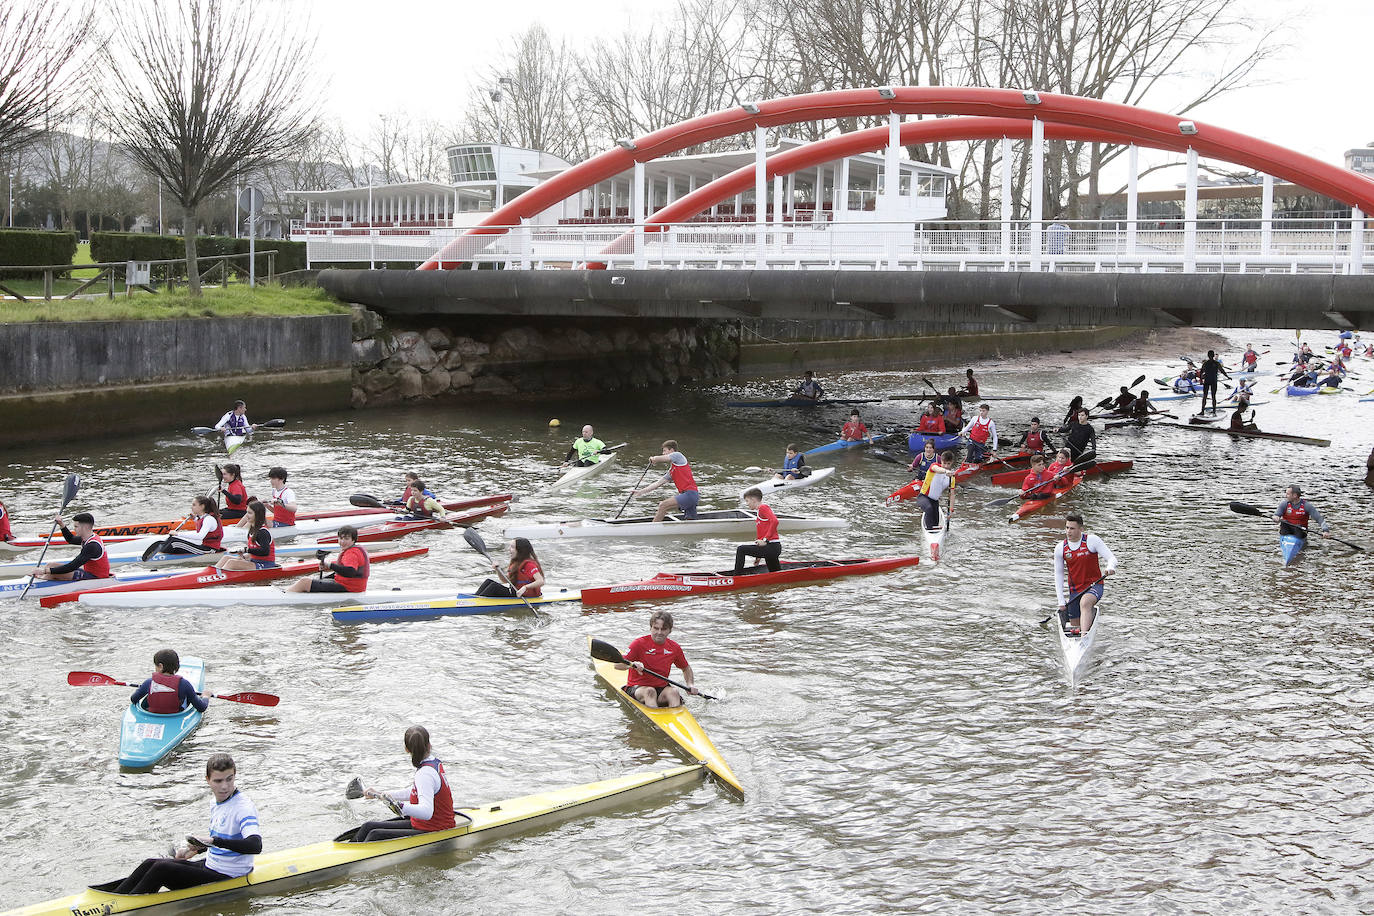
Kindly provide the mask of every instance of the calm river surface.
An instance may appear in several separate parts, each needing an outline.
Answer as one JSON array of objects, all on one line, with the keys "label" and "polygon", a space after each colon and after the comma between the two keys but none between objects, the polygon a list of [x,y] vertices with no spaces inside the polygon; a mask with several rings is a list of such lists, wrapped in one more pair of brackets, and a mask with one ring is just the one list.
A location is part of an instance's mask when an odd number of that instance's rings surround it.
[{"label": "calm river surface", "polygon": [[[1067,688],[1052,633],[1037,625],[1054,604],[1049,559],[1063,518],[1035,516],[1015,526],[983,503],[1009,492],[980,480],[961,487],[945,561],[886,576],[593,613],[567,604],[543,619],[525,614],[358,626],[335,625],[324,608],[116,610],[7,604],[1,642],[0,905],[35,902],[115,877],[207,822],[203,762],[212,751],[235,755],[241,788],[258,804],[269,851],[319,841],[385,810],[342,798],[349,776],[386,788],[409,785],[401,733],[412,722],[429,727],[460,804],[473,804],[681,763],[670,743],[600,688],[585,653],[589,633],[623,645],[645,632],[651,607],[669,607],[700,684],[723,699],[693,709],[747,789],[741,802],[709,783],[627,807],[287,894],[219,904],[205,912],[516,913],[1045,912],[1368,912],[1374,909],[1374,751],[1371,734],[1374,560],[1327,542],[1283,569],[1272,523],[1229,513],[1229,499],[1276,506],[1284,484],[1298,481],[1346,539],[1374,546],[1374,495],[1361,481],[1374,434],[1374,406],[1353,394],[1288,400],[1262,379],[1261,428],[1331,437],[1329,449],[1154,428],[1103,434],[1100,456],[1137,460],[1133,472],[1090,480],[1066,500],[1117,553],[1122,567],[1109,586],[1101,662],[1077,691]],[[458,406],[293,418],[286,430],[262,435],[239,454],[249,478],[283,463],[304,507],[340,506],[351,491],[396,493],[402,472],[414,469],[444,495],[530,491],[586,421],[609,443],[630,441],[620,466],[576,495],[519,502],[509,521],[614,514],[662,439],[675,436],[693,463],[706,505],[725,506],[753,478],[745,466],[778,464],[788,440],[812,447],[831,438],[806,428],[843,412],[726,410],[728,397],[773,396],[793,379],[570,402]],[[85,446],[7,452],[0,489],[23,536],[45,528],[68,470],[84,477],[77,505],[108,521],[172,517],[212,481],[210,444],[173,432]],[[67,687],[64,673],[80,668],[138,681],[162,646],[205,658],[211,691],[268,690],[283,697],[274,710],[216,702],[189,741],[151,772],[121,772],[114,757],[125,689]],[[901,470],[857,453],[817,459],[840,469],[831,482],[774,500],[779,510],[848,518],[849,529],[787,536],[784,557],[862,557],[921,551],[914,510],[883,507],[883,497],[906,480]],[[1032,412],[1057,420],[1074,393],[1097,400],[1142,373],[1164,377],[1177,349],[1165,339],[1111,350],[973,363],[986,394],[1034,394],[1036,401],[995,404],[1001,430],[1021,431]],[[555,586],[625,581],[665,570],[728,568],[730,541],[666,542],[634,539],[536,545]],[[373,570],[376,586],[476,585],[485,565],[453,531],[412,537],[430,556]],[[964,366],[917,366],[910,372],[827,373],[831,396],[870,397],[919,391],[921,375],[957,385]],[[1265,366],[1291,354],[1291,332],[1229,332],[1231,362],[1246,339],[1274,346]],[[914,403],[871,404],[869,425],[910,421]],[[1374,387],[1374,361],[1356,360],[1359,393]],[[289,405],[251,404],[251,417],[292,416]],[[500,545],[500,518],[480,526],[489,545]],[[627,514],[649,512],[658,495],[634,502]],[[1317,348],[1336,335],[1307,333]]]}]

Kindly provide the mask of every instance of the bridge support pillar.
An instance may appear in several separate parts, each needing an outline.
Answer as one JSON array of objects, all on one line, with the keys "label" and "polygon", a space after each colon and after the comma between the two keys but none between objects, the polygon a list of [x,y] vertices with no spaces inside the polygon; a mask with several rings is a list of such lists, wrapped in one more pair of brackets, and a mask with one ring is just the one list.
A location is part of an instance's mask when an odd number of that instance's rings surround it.
[{"label": "bridge support pillar", "polygon": [[1350,233],[1350,256],[1349,273],[1353,275],[1363,274],[1364,222],[1364,213],[1357,207],[1352,209]]},{"label": "bridge support pillar", "polygon": [[1187,168],[1185,193],[1183,271],[1193,274],[1196,270],[1196,246],[1198,186],[1198,155],[1196,149],[1190,146],[1187,152]]},{"label": "bridge support pillar", "polygon": [[1133,143],[1128,149],[1128,183],[1126,207],[1126,254],[1133,257],[1137,254],[1138,204],[1139,147]]},{"label": "bridge support pillar", "polygon": [[1266,173],[1263,177],[1261,227],[1261,256],[1269,256],[1272,251],[1272,228],[1274,189],[1274,177]]},{"label": "bridge support pillar", "polygon": [[1037,118],[1032,120],[1031,155],[1032,159],[1031,178],[1030,251],[1030,269],[1039,273],[1042,267],[1043,203],[1044,177],[1044,123]]},{"label": "bridge support pillar", "polygon": [[1005,270],[1011,270],[1012,238],[1012,140],[1008,137],[1003,137],[1001,141],[1002,172],[1001,179],[1001,251]]},{"label": "bridge support pillar", "polygon": [[635,161],[633,169],[633,182],[630,195],[631,203],[630,211],[632,223],[634,224],[634,268],[643,270],[648,262],[644,246],[645,242],[644,223],[646,218],[645,205],[645,166],[643,162]]},{"label": "bridge support pillar", "polygon": [[[902,116],[894,111],[889,113],[889,133],[884,166],[885,171],[883,195],[886,199],[886,213],[882,215],[886,223],[885,228],[887,265],[889,270],[898,270],[898,241],[900,205],[899,198],[900,193],[899,154],[901,147],[900,131]],[[875,204],[875,212],[882,212]]]},{"label": "bridge support pillar", "polygon": [[767,191],[766,129],[762,126],[755,126],[755,193],[754,197],[756,246],[755,267],[761,270],[766,266]]}]

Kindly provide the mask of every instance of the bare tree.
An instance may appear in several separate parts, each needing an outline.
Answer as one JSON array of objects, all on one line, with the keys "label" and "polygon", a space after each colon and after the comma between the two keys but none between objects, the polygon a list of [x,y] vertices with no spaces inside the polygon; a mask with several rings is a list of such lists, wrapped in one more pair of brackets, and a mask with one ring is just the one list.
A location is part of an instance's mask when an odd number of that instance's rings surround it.
[{"label": "bare tree", "polygon": [[50,125],[64,120],[79,95],[88,60],[87,41],[91,26],[91,9],[61,0],[6,0],[0,7],[0,159],[8,157]]},{"label": "bare tree", "polygon": [[232,188],[236,174],[257,172],[275,160],[296,155],[310,133],[309,63],[314,41],[304,39],[287,8],[260,6],[248,0],[127,0],[117,9],[115,30],[106,47],[109,81],[103,96],[104,108],[119,115],[111,118],[107,129],[137,165],[162,180],[165,190],[185,210],[184,236],[191,295],[200,295],[196,256],[197,211],[204,202]]}]

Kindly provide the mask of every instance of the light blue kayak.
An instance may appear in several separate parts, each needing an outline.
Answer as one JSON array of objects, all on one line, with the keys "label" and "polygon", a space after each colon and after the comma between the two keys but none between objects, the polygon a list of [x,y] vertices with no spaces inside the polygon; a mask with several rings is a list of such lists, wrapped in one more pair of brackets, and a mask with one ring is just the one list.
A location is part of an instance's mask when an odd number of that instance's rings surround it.
[{"label": "light blue kayak", "polygon": [[1185,393],[1179,393],[1155,395],[1151,395],[1150,402],[1156,402],[1175,401],[1189,399],[1197,397],[1197,393],[1187,392]]},{"label": "light blue kayak", "polygon": [[1305,539],[1291,534],[1279,535],[1279,543],[1285,566],[1292,564],[1302,550],[1304,546]]},{"label": "light blue kayak", "polygon": [[803,455],[810,456],[841,451],[847,449],[869,447],[878,437],[851,441],[842,439],[805,451]]},{"label": "light blue kayak", "polygon": [[[200,724],[203,714],[193,706],[174,714],[156,714],[148,712],[144,705],[146,698],[138,704],[130,703],[124,714],[121,726],[119,746],[119,764],[131,768],[147,768],[153,766],[170,753]],[[204,689],[204,661],[198,658],[183,656],[179,672],[198,692]]]},{"label": "light blue kayak", "polygon": [[[450,598],[412,602],[399,602],[345,607],[331,611],[334,621],[340,623],[355,623],[431,619],[448,616],[462,616],[526,611],[525,604],[518,598],[481,597],[471,594],[458,594]],[[581,592],[575,589],[560,588],[546,591],[542,596],[528,599],[532,607],[580,600]]]}]

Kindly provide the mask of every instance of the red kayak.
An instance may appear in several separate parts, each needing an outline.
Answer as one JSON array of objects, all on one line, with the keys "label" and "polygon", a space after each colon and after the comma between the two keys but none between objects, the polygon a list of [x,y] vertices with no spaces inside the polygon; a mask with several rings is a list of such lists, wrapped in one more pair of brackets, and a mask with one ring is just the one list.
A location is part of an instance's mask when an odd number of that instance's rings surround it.
[{"label": "red kayak", "polygon": [[[357,542],[373,542],[399,539],[408,534],[426,530],[473,526],[485,518],[502,516],[509,511],[509,503],[502,502],[494,505],[488,504],[461,514],[450,514],[447,519],[395,519],[359,528]],[[337,536],[319,538],[321,543],[337,543]]]},{"label": "red kayak", "polygon": [[1022,503],[1012,515],[1008,517],[1008,522],[1014,522],[1028,515],[1041,510],[1060,499],[1083,482],[1084,473],[1076,473],[1069,481],[1068,485],[1059,490],[1045,487],[1043,492],[1048,491],[1049,495],[1039,498],[1028,499]]},{"label": "red kayak", "polygon": [[[1085,476],[1113,473],[1132,469],[1134,462],[1130,460],[1101,461],[1092,466],[1082,469],[1081,473]],[[994,474],[989,479],[994,485],[1020,486],[1029,471],[1025,470],[1017,470]]]},{"label": "red kayak", "polygon": [[[271,568],[239,571],[219,569],[211,565],[180,574],[143,582],[132,582],[121,585],[75,593],[45,596],[39,600],[42,606],[50,608],[69,601],[76,601],[81,595],[93,592],[108,593],[136,591],[160,591],[170,589],[189,589],[266,581],[313,574],[319,570],[318,561],[304,561]],[[429,548],[411,548],[404,550],[386,551],[368,555],[370,564],[394,561],[426,554]],[[144,589],[136,587],[144,584],[157,587]]]},{"label": "red kayak", "polygon": [[732,571],[689,573],[660,573],[651,579],[638,582],[581,589],[581,599],[584,606],[607,605],[645,599],[663,599],[684,597],[775,585],[789,585],[837,578],[846,576],[878,573],[919,564],[919,556],[887,558],[783,563],[780,572],[768,572],[765,566],[753,567],[738,575]]},{"label": "red kayak", "polygon": [[965,462],[958,467],[955,472],[955,479],[962,482],[985,470],[992,470],[1002,468],[1011,468],[1018,464],[1028,462],[1032,453],[1024,450],[1002,458],[993,458],[978,464]]}]

